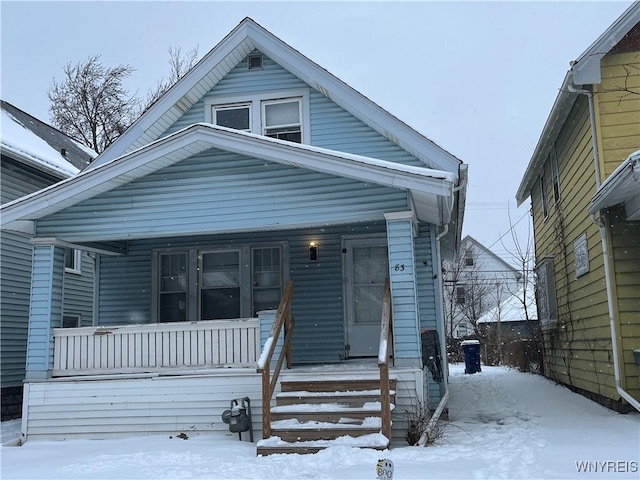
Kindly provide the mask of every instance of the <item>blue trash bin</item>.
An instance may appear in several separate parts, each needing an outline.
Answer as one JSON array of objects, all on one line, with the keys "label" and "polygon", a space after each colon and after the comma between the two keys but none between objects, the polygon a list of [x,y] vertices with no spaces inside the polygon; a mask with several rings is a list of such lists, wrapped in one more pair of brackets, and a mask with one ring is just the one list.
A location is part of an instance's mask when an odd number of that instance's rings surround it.
[{"label": "blue trash bin", "polygon": [[465,365],[465,374],[471,374],[481,372],[480,357],[480,342],[477,340],[466,340],[461,343],[463,350]]}]

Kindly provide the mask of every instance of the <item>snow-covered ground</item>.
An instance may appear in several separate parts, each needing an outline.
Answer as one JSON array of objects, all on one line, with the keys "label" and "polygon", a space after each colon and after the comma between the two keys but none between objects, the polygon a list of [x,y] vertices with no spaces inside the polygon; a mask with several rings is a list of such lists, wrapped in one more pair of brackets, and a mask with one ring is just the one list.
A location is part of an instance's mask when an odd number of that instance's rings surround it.
[{"label": "snow-covered ground", "polygon": [[[395,463],[394,479],[467,479],[639,478],[640,434],[640,414],[619,415],[541,377],[499,367],[483,367],[482,373],[463,375],[463,365],[451,365],[450,421],[444,438],[437,444],[426,448],[401,446],[382,452],[341,447],[331,448],[313,455],[279,455],[256,457],[254,444],[237,441],[237,435],[189,435],[187,440],[167,436],[127,438],[116,440],[31,441],[20,447],[0,447],[0,476],[3,480],[20,479],[348,479],[375,479],[377,459],[388,458]],[[19,420],[2,423],[2,442],[19,434]]]}]

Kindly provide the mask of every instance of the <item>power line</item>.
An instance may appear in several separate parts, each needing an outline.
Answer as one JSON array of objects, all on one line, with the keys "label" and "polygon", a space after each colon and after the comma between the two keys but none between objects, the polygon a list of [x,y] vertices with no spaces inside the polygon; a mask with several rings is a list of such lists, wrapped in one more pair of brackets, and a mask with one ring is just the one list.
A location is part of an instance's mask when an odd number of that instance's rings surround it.
[{"label": "power line", "polygon": [[519,222],[527,216],[530,212],[527,210],[513,225],[492,244],[487,248],[490,249],[497,243],[506,235],[512,231]]}]

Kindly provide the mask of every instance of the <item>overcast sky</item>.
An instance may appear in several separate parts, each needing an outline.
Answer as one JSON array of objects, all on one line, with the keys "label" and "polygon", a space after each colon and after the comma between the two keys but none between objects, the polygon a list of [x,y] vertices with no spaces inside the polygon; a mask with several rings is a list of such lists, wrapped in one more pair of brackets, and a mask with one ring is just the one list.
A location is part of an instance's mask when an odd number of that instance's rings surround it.
[{"label": "overcast sky", "polygon": [[511,251],[510,224],[515,224],[518,237],[525,242],[529,228],[528,202],[516,210],[514,196],[571,60],[577,58],[633,2],[629,1],[499,2],[276,2],[272,1],[250,2],[12,2],[1,0],[1,99],[49,123],[47,92],[54,78],[61,80],[63,66],[99,53],[105,65],[129,64],[137,69],[125,85],[142,97],[168,70],[168,46],[181,47],[184,52],[198,45],[201,58],[247,15],[259,24],[469,165],[468,197],[463,235],[470,235],[508,260],[500,236]]}]

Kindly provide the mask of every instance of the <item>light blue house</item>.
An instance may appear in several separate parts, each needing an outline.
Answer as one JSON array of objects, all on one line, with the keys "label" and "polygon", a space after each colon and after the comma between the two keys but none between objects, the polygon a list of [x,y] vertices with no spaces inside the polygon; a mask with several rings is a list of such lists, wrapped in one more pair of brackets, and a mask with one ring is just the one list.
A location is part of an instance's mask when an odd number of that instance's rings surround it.
[{"label": "light blue house", "polygon": [[[425,330],[443,338],[441,258],[457,250],[464,212],[466,165],[247,18],[243,21],[80,175],[2,208],[2,229],[32,229],[35,245],[23,434],[30,438],[105,437],[115,435],[227,430],[219,415],[234,398],[249,396],[254,406],[253,423],[265,436],[272,418],[261,418],[260,405],[281,403],[276,399],[263,402],[265,389],[255,368],[286,284],[293,282],[291,313],[296,325],[291,338],[291,370],[283,370],[275,391],[289,389],[280,383],[297,378],[307,381],[344,376],[362,380],[377,377],[380,353],[384,279],[389,277],[392,309],[392,364],[390,368],[394,396],[393,437],[404,438],[402,409],[420,400],[435,410],[446,393],[446,374],[434,377],[423,365],[420,334]],[[93,327],[61,330],[60,298],[64,247],[72,246],[96,254],[96,290]],[[438,364],[437,372],[446,372],[446,365]]]},{"label": "light blue house", "polygon": [[[77,174],[96,155],[56,129],[3,100],[0,104],[0,144],[1,162],[0,181],[1,201],[3,205]],[[28,232],[18,231],[0,231],[0,355],[2,420],[20,417],[25,369],[33,247]],[[62,313],[65,326],[93,325],[93,257],[84,251],[68,249],[64,274],[64,306]]]}]

